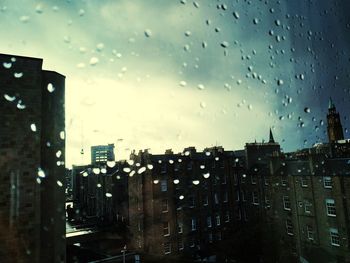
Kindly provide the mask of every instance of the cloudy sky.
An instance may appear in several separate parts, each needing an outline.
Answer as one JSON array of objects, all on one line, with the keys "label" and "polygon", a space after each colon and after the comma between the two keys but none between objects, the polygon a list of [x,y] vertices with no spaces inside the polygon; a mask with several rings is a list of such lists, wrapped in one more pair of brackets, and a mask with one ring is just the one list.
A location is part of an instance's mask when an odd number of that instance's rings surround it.
[{"label": "cloudy sky", "polygon": [[[0,52],[44,58],[44,69],[54,70],[66,76],[66,99],[67,165],[90,162],[90,145],[116,143],[116,159],[127,158],[132,148],[136,150],[150,148],[152,153],[160,153],[169,148],[180,152],[185,146],[195,146],[200,150],[208,146],[221,145],[230,150],[243,149],[245,142],[267,140],[269,127],[272,127],[275,137],[286,151],[310,146],[316,142],[326,140],[325,117],[329,97],[332,96],[341,114],[346,137],[349,125],[350,51],[350,19],[346,12],[350,9],[350,4],[340,0],[288,1],[237,0],[233,1],[187,0],[91,0],[64,1],[0,0]],[[83,146],[85,153],[82,157],[80,151]]]}]

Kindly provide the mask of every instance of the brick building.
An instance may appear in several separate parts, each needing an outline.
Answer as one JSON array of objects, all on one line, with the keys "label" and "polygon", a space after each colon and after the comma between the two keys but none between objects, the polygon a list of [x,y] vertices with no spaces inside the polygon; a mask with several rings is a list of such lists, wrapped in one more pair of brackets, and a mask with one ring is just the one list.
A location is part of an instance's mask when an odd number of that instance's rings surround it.
[{"label": "brick building", "polygon": [[65,140],[64,136],[65,128],[64,102],[65,82],[65,77],[55,72],[42,70],[42,59],[0,54],[0,84],[1,88],[0,113],[2,124],[0,130],[0,168],[2,172],[0,178],[0,262],[65,262],[65,230],[64,185]]}]

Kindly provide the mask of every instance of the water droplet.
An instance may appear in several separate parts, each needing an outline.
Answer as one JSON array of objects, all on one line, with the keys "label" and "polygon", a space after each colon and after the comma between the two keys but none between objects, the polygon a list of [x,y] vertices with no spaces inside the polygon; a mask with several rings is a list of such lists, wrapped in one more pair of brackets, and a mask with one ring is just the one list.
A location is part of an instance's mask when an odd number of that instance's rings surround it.
[{"label": "water droplet", "polygon": [[61,140],[64,140],[65,138],[65,132],[63,131],[61,131],[59,135]]},{"label": "water droplet", "polygon": [[193,180],[192,183],[195,185],[197,185],[201,182],[198,180]]},{"label": "water droplet", "polygon": [[180,181],[178,179],[174,179],[176,180],[173,180],[174,185],[175,184],[179,184]]},{"label": "water droplet", "polygon": [[171,164],[175,163],[174,162],[174,161],[170,159],[169,162]]},{"label": "water droplet", "polygon": [[150,171],[151,170],[153,169],[153,165],[152,164],[148,164],[147,167]]},{"label": "water droplet", "polygon": [[280,86],[284,84],[283,80],[282,79],[278,79],[280,80],[277,80],[277,85],[279,85]]},{"label": "water droplet", "polygon": [[205,48],[207,47],[207,44],[204,40],[202,43],[202,47]]},{"label": "water droplet", "polygon": [[30,19],[30,17],[28,16],[22,16],[19,18],[20,22],[25,23],[27,23]]},{"label": "water droplet", "polygon": [[123,171],[127,173],[130,173],[131,169],[129,167],[125,167],[124,169],[123,167]]},{"label": "water droplet", "polygon": [[50,93],[54,92],[55,88],[52,83],[48,83],[47,88],[47,89]]},{"label": "water droplet", "polygon": [[215,161],[219,161],[219,157],[215,157]]},{"label": "water droplet", "polygon": [[181,0],[180,3],[182,4],[186,4],[186,0]]},{"label": "water droplet", "polygon": [[205,173],[204,172],[203,177],[207,179],[208,178],[210,177],[210,173],[208,172],[209,173]]},{"label": "water droplet", "polygon": [[107,169],[103,167],[103,168],[100,169],[100,170],[102,174],[106,174],[107,173]]},{"label": "water droplet", "polygon": [[35,9],[36,13],[41,14],[43,13],[43,8],[41,4],[38,4]]},{"label": "water droplet", "polygon": [[83,171],[83,177],[87,177],[88,175],[89,174],[85,171],[84,173]]},{"label": "water droplet", "polygon": [[101,188],[102,186],[99,182],[97,185],[98,188]]},{"label": "water droplet", "polygon": [[195,1],[194,0],[193,5],[197,8],[199,8],[199,3]]},{"label": "water droplet", "polygon": [[185,31],[185,33],[184,33],[186,37],[187,37],[191,36],[191,32],[189,31]]},{"label": "water droplet", "polygon": [[85,14],[85,10],[84,9],[80,9],[78,13],[80,17],[81,16],[84,16]]},{"label": "water droplet", "polygon": [[310,113],[311,112],[310,108],[306,107],[304,109],[305,114],[306,113]]},{"label": "water droplet", "polygon": [[15,78],[21,78],[23,75],[23,73],[21,72],[15,72],[14,75]]},{"label": "water droplet", "polygon": [[7,94],[4,94],[4,97],[7,101],[12,102],[17,98],[15,96],[11,96]]},{"label": "water droplet", "polygon": [[116,165],[115,161],[107,161],[107,166],[111,168],[112,168]]},{"label": "water droplet", "polygon": [[31,130],[34,132],[38,131],[37,130],[36,124],[32,123],[30,126]]},{"label": "water droplet", "polygon": [[223,41],[221,44],[221,45],[223,48],[227,48],[229,45],[230,44],[226,41]]},{"label": "water droplet", "polygon": [[105,195],[107,198],[111,198],[112,196],[112,194],[107,192]]},{"label": "water droplet", "polygon": [[200,102],[200,107],[204,109],[206,107],[206,103],[204,102]]},{"label": "water droplet", "polygon": [[146,171],[146,167],[141,167],[138,171],[138,172],[136,173],[141,174]]},{"label": "water droplet", "polygon": [[253,107],[250,103],[248,106],[248,110],[252,110]]},{"label": "water droplet", "polygon": [[200,169],[205,169],[205,165],[200,165]]},{"label": "water droplet", "polygon": [[44,172],[39,166],[38,171],[37,173],[40,178],[45,178],[46,176],[45,172]]},{"label": "water droplet", "polygon": [[97,51],[101,52],[104,48],[104,44],[102,43],[98,43],[96,46]]},{"label": "water droplet", "polygon": [[238,18],[240,17],[238,12],[236,10],[235,12],[234,10],[233,15],[236,19],[240,19]]},{"label": "water droplet", "polygon": [[205,153],[206,156],[210,156],[212,154],[208,151],[206,152]]},{"label": "water droplet", "polygon": [[199,90],[203,90],[205,88],[203,84],[198,84],[197,87]]},{"label": "water droplet", "polygon": [[99,60],[97,57],[93,57],[89,60],[91,61],[89,62],[91,66],[96,66],[94,65],[98,64]]},{"label": "water droplet", "polygon": [[276,19],[278,20],[275,20],[275,22],[276,26],[280,26],[281,24],[280,20]]},{"label": "water droplet", "polygon": [[152,31],[150,29],[146,29],[144,32],[145,36],[147,37],[151,37],[152,35]]},{"label": "water droplet", "polygon": [[154,185],[155,184],[158,184],[159,182],[159,180],[153,180]]},{"label": "water droplet", "polygon": [[39,184],[41,184],[41,179],[40,178],[36,178],[36,182]]},{"label": "water droplet", "polygon": [[100,168],[93,168],[93,173],[96,174],[100,174],[101,171]]},{"label": "water droplet", "polygon": [[253,21],[253,22],[255,25],[259,23],[259,19],[258,18],[254,18]]},{"label": "water droplet", "polygon": [[57,180],[57,182],[56,182],[59,187],[62,187],[63,185],[63,183],[61,181]]},{"label": "water droplet", "polygon": [[181,194],[179,197],[180,200],[183,200],[184,198],[183,194],[182,196]]},{"label": "water droplet", "polygon": [[7,69],[10,69],[12,67],[12,63],[10,62],[6,63],[8,62],[3,62],[3,67]]},{"label": "water droplet", "polygon": [[61,150],[58,150],[56,153],[56,157],[59,158],[60,158],[62,154]]},{"label": "water droplet", "polygon": [[179,85],[183,87],[184,87],[188,84],[184,81],[180,81]]}]

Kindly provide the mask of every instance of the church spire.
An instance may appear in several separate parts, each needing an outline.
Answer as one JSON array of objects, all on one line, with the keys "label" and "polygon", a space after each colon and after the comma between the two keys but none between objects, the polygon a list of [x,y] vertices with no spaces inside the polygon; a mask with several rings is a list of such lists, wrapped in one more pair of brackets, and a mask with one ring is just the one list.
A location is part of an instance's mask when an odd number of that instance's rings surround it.
[{"label": "church spire", "polygon": [[275,143],[271,128],[270,127],[269,136],[269,143]]},{"label": "church spire", "polygon": [[329,142],[335,142],[339,140],[343,140],[344,138],[342,126],[341,121],[339,114],[336,110],[335,104],[333,102],[331,98],[330,98],[329,102],[327,118],[327,127]]}]

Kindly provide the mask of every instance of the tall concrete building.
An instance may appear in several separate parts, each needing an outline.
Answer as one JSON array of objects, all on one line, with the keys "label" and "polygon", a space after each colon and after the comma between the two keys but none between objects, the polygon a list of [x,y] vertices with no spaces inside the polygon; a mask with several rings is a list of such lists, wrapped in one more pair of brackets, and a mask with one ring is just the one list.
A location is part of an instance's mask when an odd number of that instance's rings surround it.
[{"label": "tall concrete building", "polygon": [[42,70],[42,59],[0,54],[0,87],[1,92],[0,103],[0,117],[2,124],[0,128],[0,238],[0,262],[65,262],[65,196],[64,192],[65,170],[65,114],[64,109],[65,77],[57,72]]},{"label": "tall concrete building", "polygon": [[109,145],[105,145],[91,146],[91,164],[101,163],[109,161],[115,161],[114,148],[114,144],[107,144]]}]

